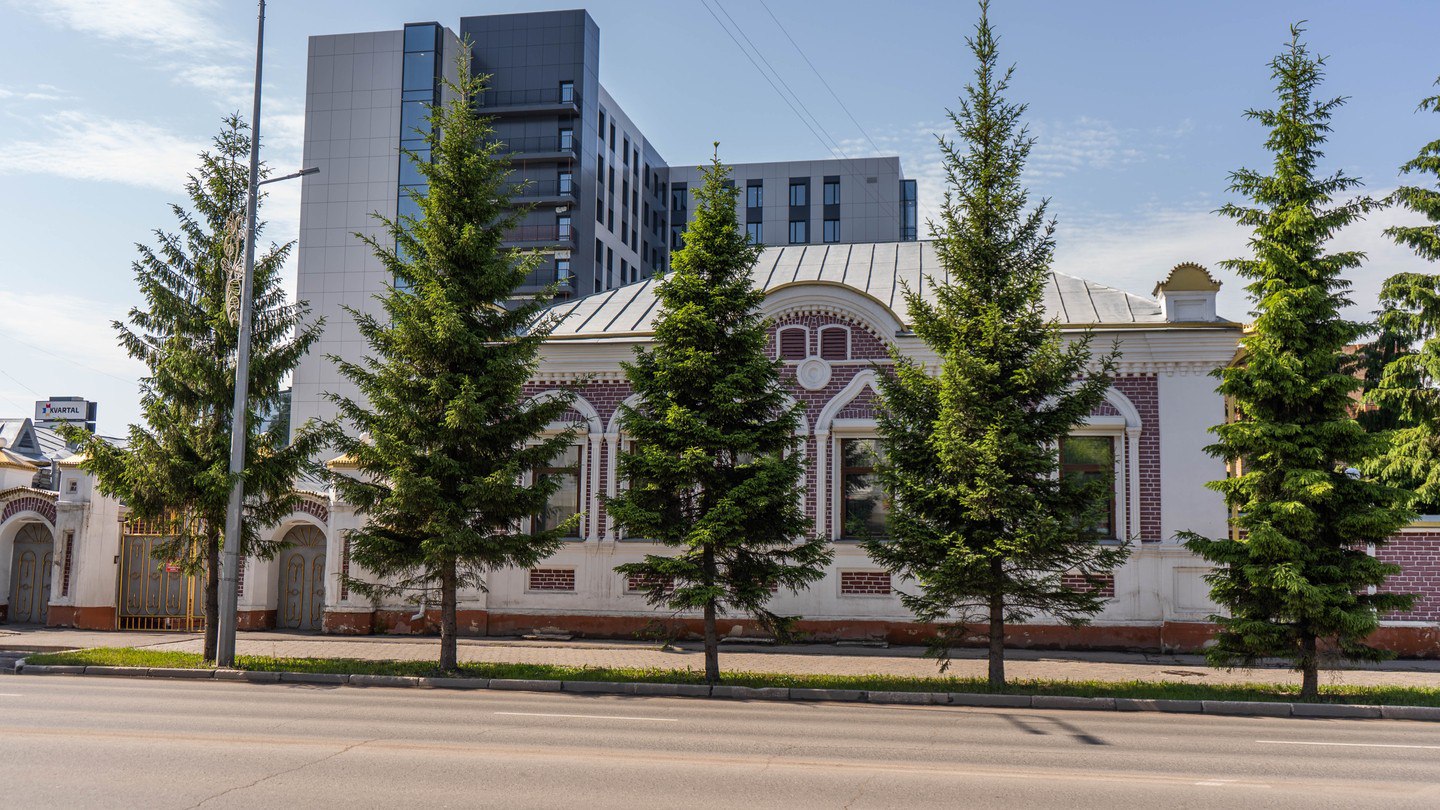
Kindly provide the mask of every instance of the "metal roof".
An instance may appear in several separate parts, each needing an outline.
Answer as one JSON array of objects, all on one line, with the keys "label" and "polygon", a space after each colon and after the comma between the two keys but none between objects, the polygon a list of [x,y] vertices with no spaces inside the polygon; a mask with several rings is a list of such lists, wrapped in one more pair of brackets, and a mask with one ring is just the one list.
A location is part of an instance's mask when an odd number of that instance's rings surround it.
[{"label": "metal roof", "polygon": [[[755,282],[768,291],[796,283],[815,282],[846,285],[879,301],[904,322],[908,320],[903,293],[904,286],[920,290],[928,299],[930,287],[923,277],[930,274],[942,282],[946,279],[932,241],[766,247],[755,267]],[[560,317],[552,337],[604,336],[652,332],[658,305],[656,294],[657,277],[552,306],[550,311]],[[1159,302],[1068,275],[1054,273],[1043,302],[1047,311],[1065,325],[1087,325],[1165,323]]]}]

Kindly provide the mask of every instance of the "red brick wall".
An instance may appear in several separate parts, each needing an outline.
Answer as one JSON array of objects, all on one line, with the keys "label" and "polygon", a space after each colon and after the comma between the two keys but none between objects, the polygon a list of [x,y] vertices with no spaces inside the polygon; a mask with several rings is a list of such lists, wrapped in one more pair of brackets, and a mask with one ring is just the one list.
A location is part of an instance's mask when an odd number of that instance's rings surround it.
[{"label": "red brick wall", "polygon": [[1405,621],[1440,621],[1440,531],[1398,533],[1377,550],[1377,558],[1400,565],[1403,569],[1402,573],[1387,580],[1383,589],[1393,592],[1418,594],[1420,597],[1412,611],[1389,615],[1387,619]]},{"label": "red brick wall", "polygon": [[[1143,427],[1139,440],[1139,496],[1140,514],[1139,539],[1145,542],[1158,542],[1162,540],[1161,516],[1160,421],[1157,377],[1153,374],[1119,375],[1114,381],[1114,388],[1125,395],[1139,412]],[[1135,495],[1127,491],[1126,503]],[[1126,490],[1130,486],[1127,475]]]},{"label": "red brick wall", "polygon": [[0,524],[22,511],[33,511],[39,514],[53,525],[56,520],[56,507],[52,501],[39,497],[29,496],[15,499],[9,502],[0,513]]},{"label": "red brick wall", "polygon": [[891,577],[888,572],[880,571],[841,571],[840,576],[840,595],[888,595],[892,594]]},{"label": "red brick wall", "polygon": [[533,591],[575,592],[576,577],[574,569],[549,568],[531,569],[528,573],[527,589]]},{"label": "red brick wall", "polygon": [[[1111,598],[1115,597],[1115,581],[1113,575],[1108,575],[1093,578],[1099,581],[1097,590],[1100,596]],[[1080,590],[1090,590],[1091,586],[1085,577],[1079,574],[1064,574],[1061,581],[1064,586]]]}]

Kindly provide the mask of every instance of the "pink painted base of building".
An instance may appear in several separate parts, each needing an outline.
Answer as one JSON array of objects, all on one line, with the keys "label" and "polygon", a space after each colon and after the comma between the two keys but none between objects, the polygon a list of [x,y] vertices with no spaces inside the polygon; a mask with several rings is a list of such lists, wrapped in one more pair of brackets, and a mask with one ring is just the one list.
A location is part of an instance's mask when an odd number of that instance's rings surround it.
[{"label": "pink painted base of building", "polygon": [[[703,625],[699,619],[662,619],[640,616],[533,614],[462,610],[457,614],[458,635],[470,637],[513,637],[541,633],[570,635],[579,638],[625,640],[671,638],[690,641],[702,639]],[[1151,625],[1010,625],[1007,630],[1007,646],[1019,649],[1145,652],[1180,654],[1201,652],[1216,630],[1214,624],[1201,622],[1164,622]],[[935,638],[935,626],[921,623],[867,620],[800,620],[795,627],[801,642],[880,641],[899,646],[923,646]],[[323,631],[339,635],[438,635],[439,611],[428,611],[422,619],[407,611],[380,610],[373,612],[326,612]],[[1395,651],[1402,658],[1440,659],[1440,628],[1429,626],[1383,626],[1372,639],[1373,643]],[[721,634],[740,637],[765,637],[765,631],[751,619],[722,619]],[[978,635],[961,646],[983,648],[987,642]]]}]

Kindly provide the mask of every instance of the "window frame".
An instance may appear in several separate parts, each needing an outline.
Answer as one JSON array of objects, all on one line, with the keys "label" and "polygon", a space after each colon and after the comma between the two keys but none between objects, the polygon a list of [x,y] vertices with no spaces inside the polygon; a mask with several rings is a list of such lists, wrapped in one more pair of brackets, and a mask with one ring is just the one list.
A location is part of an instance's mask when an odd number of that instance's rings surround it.
[{"label": "window frame", "polygon": [[[582,542],[586,540],[585,494],[587,486],[587,442],[576,441],[567,446],[576,450],[576,463],[572,466],[556,466],[553,459],[545,465],[534,467],[529,472],[529,484],[534,485],[540,475],[575,474],[575,511],[565,516],[576,515],[582,516],[577,525],[576,534],[562,538],[568,542]],[[536,532],[536,521],[541,515],[534,515],[527,519],[528,532]]]},{"label": "window frame", "polygon": [[[789,324],[778,327],[775,336],[775,359],[785,362],[798,363],[810,357],[810,329],[802,325],[794,324]],[[783,336],[787,333],[795,333],[800,332],[804,338],[803,353],[798,357],[788,357],[783,350],[784,340]]]},{"label": "window frame", "polygon": [[[840,233],[840,220],[838,219],[827,219],[823,220],[822,231],[822,244],[835,244],[841,242]],[[833,227],[833,239],[832,236],[832,225]]]},{"label": "window frame", "polygon": [[[839,205],[841,201],[840,181],[825,181],[822,186],[822,204],[827,205]],[[832,188],[833,190],[833,200],[832,197]]]},{"label": "window frame", "polygon": [[1125,456],[1126,442],[1124,433],[1103,427],[1088,427],[1082,425],[1074,429],[1056,445],[1057,459],[1057,476],[1065,476],[1068,467],[1086,467],[1098,469],[1072,469],[1071,472],[1099,472],[1100,465],[1065,465],[1064,460],[1064,442],[1071,439],[1103,439],[1109,442],[1111,457],[1111,483],[1109,495],[1108,535],[1098,538],[1098,542],[1106,544],[1120,543],[1130,529],[1125,500]]},{"label": "window frame", "polygon": [[[808,220],[800,219],[802,220],[790,220],[788,234],[789,239],[788,244],[795,245],[806,244],[810,244],[808,228]],[[796,240],[796,231],[797,225],[801,230],[801,238]]]},{"label": "window frame", "polygon": [[847,441],[873,441],[879,449],[882,441],[876,430],[872,429],[844,433],[833,437],[832,444],[833,489],[832,508],[833,529],[831,533],[833,542],[857,543],[869,539],[884,540],[889,538],[888,533],[870,538],[850,536],[846,525],[850,499],[846,493],[845,482],[847,476],[853,474],[868,474],[876,477],[875,486],[880,490],[887,517],[890,511],[889,497],[878,480],[878,473],[875,466],[854,467],[846,466],[844,449]]}]

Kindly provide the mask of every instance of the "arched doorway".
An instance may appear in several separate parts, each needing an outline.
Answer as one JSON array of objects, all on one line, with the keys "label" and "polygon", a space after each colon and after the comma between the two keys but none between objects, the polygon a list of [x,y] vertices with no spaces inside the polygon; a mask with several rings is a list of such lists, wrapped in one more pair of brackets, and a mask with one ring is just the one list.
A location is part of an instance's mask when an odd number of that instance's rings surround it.
[{"label": "arched doorway", "polygon": [[279,586],[277,625],[281,629],[321,630],[324,610],[326,554],[326,541],[324,533],[314,526],[300,525],[288,531],[284,540],[286,547],[278,554]]},{"label": "arched doorway", "polygon": [[8,622],[20,624],[43,624],[47,621],[51,589],[51,570],[53,563],[53,536],[45,526],[39,523],[30,523],[20,527],[13,543],[9,597]]}]

